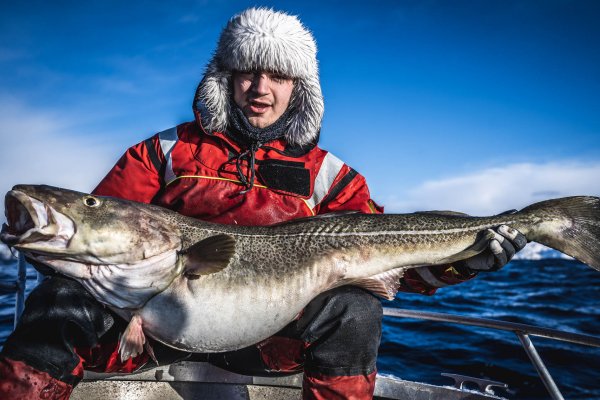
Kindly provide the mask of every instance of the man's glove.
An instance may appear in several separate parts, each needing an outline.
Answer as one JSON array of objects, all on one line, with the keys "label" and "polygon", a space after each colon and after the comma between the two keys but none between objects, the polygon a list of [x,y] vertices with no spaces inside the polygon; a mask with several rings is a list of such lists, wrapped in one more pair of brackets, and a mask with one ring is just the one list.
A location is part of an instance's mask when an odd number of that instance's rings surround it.
[{"label": "man's glove", "polygon": [[517,230],[504,225],[502,225],[495,229],[488,229],[496,236],[490,241],[488,249],[477,255],[462,261],[456,263],[459,268],[465,268],[469,271],[474,272],[487,272],[496,271],[500,269],[510,261],[517,252],[524,248],[527,243],[526,237]]}]

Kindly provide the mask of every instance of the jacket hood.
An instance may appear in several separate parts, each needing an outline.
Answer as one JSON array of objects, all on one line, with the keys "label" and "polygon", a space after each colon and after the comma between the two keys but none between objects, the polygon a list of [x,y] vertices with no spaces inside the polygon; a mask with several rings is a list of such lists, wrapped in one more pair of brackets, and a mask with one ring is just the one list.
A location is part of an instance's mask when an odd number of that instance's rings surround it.
[{"label": "jacket hood", "polygon": [[216,131],[223,131],[228,128],[231,115],[231,78],[234,71],[253,71],[262,70],[282,74],[296,80],[289,107],[293,109],[287,124],[285,139],[292,145],[305,145],[317,142],[324,109],[324,104],[319,80],[315,41],[312,35],[302,24],[297,17],[264,8],[250,8],[232,18],[222,32],[215,52],[196,91],[193,106],[194,112],[201,120],[202,127],[209,133]]}]

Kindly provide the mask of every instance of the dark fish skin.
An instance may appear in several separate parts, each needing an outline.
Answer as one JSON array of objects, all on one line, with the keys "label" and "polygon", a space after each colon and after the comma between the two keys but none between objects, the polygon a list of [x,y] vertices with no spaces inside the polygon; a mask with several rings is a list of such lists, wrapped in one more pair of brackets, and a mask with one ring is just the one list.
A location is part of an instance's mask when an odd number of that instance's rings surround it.
[{"label": "dark fish skin", "polygon": [[[514,214],[485,217],[474,217],[452,212],[431,212],[373,215],[354,213],[313,217],[265,227],[248,227],[210,223],[187,217],[159,207],[112,198],[100,197],[48,186],[19,185],[6,195],[7,224],[0,237],[5,242],[55,269],[80,281],[100,301],[110,306],[127,319],[134,314],[141,316],[145,332],[160,341],[181,350],[200,352],[228,351],[252,344],[272,335],[288,323],[315,296],[330,288],[346,284],[358,285],[387,298],[393,298],[398,280],[406,269],[420,266],[450,263],[470,257],[486,249],[491,238],[487,229],[507,225],[524,233],[528,239],[554,248],[600,270],[600,198],[581,196],[550,200],[534,204]],[[26,238],[25,230],[46,220],[47,224]],[[61,244],[47,245],[49,238],[60,236],[64,235]],[[65,233],[67,224],[64,215],[74,226],[72,235]]]}]

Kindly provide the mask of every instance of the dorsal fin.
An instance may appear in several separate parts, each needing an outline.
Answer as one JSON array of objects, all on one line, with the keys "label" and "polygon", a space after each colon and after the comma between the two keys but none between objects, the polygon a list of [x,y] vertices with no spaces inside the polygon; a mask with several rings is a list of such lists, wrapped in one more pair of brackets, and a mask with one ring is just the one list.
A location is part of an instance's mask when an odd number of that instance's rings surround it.
[{"label": "dorsal fin", "polygon": [[469,217],[470,215],[461,212],[446,210],[434,210],[430,211],[421,211],[414,213],[417,214],[429,214],[447,216]]},{"label": "dorsal fin", "polygon": [[343,283],[360,287],[371,292],[376,295],[385,299],[390,300],[394,299],[400,286],[400,279],[403,275],[406,268],[404,267],[400,267],[376,275]]},{"label": "dorsal fin", "polygon": [[200,276],[218,272],[226,267],[235,253],[235,240],[232,236],[225,234],[219,234],[202,240],[196,243],[183,252],[179,253],[183,256],[184,270],[184,275],[190,279],[196,279]]}]

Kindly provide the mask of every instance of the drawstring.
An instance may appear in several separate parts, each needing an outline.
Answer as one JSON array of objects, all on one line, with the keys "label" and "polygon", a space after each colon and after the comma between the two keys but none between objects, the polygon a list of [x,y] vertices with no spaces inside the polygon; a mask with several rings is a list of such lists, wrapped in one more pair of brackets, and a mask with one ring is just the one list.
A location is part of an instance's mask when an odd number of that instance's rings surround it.
[{"label": "drawstring", "polygon": [[[258,141],[253,141],[249,148],[245,151],[239,154],[236,159],[236,166],[239,178],[241,182],[247,189],[243,190],[238,194],[244,194],[248,192],[253,188],[255,180],[255,162],[256,152],[262,144]],[[244,158],[248,159],[248,176],[245,175],[242,167]]]},{"label": "drawstring", "polygon": [[[264,144],[284,137],[289,118],[292,112],[292,107],[288,107],[286,111],[274,122],[270,125],[264,128],[259,128],[252,125],[244,114],[242,109],[231,99],[230,103],[232,112],[229,122],[231,127],[226,132],[229,136],[233,138],[236,142],[245,144],[250,143],[249,149],[236,156],[236,167],[239,179],[246,188],[239,194],[244,194],[248,192],[253,188],[255,180],[255,165],[256,151]],[[246,175],[242,169],[245,158],[248,162],[249,171]]]}]

